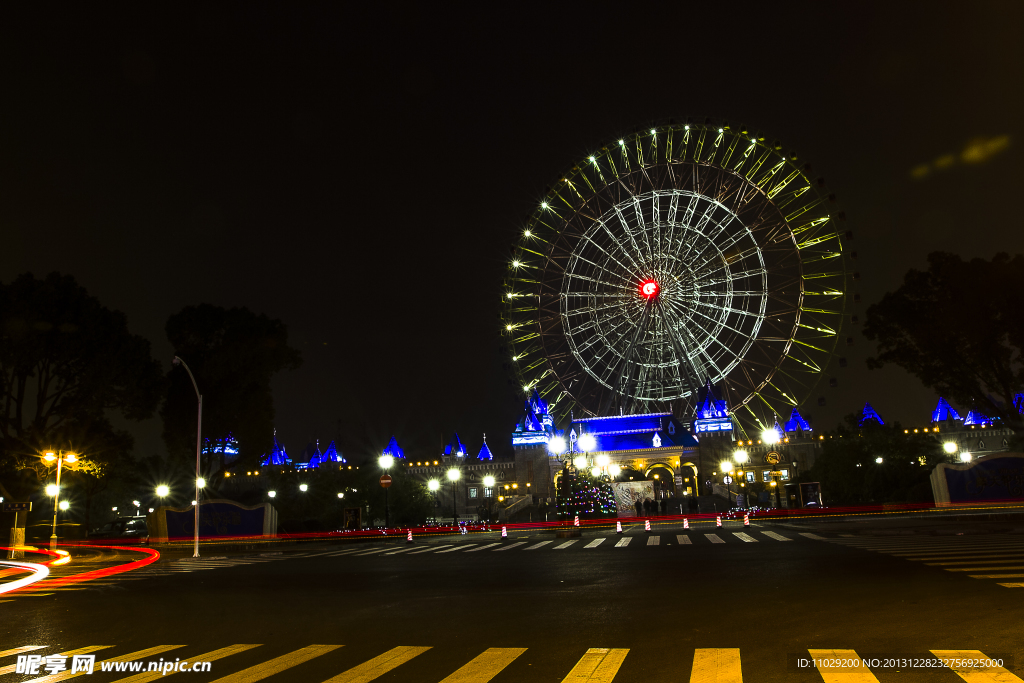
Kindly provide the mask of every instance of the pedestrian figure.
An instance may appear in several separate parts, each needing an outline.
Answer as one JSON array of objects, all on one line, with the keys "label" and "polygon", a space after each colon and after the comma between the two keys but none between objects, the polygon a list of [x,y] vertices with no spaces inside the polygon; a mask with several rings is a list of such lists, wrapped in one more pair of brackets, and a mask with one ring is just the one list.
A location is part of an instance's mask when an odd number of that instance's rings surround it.
[{"label": "pedestrian figure", "polygon": [[647,516],[650,516],[651,512],[651,501],[649,498],[645,498],[644,502],[643,502],[642,506],[645,511]]},{"label": "pedestrian figure", "polygon": [[638,497],[635,501],[634,507],[636,511],[636,516],[639,517],[643,516],[643,505]]}]

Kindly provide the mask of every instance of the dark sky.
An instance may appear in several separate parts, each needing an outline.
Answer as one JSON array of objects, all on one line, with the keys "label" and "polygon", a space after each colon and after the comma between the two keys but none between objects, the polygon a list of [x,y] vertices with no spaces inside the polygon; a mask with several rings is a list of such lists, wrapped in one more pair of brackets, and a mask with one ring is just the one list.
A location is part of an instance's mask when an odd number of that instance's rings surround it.
[{"label": "dark sky", "polygon": [[[312,437],[336,438],[348,456],[378,452],[392,432],[413,453],[432,454],[456,428],[475,452],[485,431],[492,446],[507,444],[521,401],[509,385],[498,354],[500,281],[521,220],[560,171],[593,147],[635,126],[671,117],[714,116],[759,128],[808,160],[838,196],[854,234],[864,309],[938,248],[971,257],[1024,251],[1022,127],[1024,120],[1024,5],[1015,2],[843,4],[771,3],[762,15],[734,3],[393,4],[247,2],[145,13],[130,5],[92,5],[79,15],[64,6],[5,20],[0,32],[0,280],[25,272],[68,272],[106,305],[123,311],[169,369],[172,351],[162,331],[167,317],[190,303],[242,306],[284,320],[305,365],[275,380],[278,433],[294,453]],[[886,419],[923,423],[936,398],[901,370],[865,371],[869,346],[857,330],[838,389],[818,386],[829,406],[808,408],[820,429],[869,400]],[[140,452],[163,450],[158,420],[134,427]],[[949,324],[970,324],[970,310]]]}]

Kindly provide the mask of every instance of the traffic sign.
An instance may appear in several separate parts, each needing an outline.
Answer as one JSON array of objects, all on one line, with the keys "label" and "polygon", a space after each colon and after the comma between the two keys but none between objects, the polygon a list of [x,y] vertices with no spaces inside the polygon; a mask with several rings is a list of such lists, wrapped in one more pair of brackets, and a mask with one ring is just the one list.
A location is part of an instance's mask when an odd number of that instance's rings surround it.
[{"label": "traffic sign", "polygon": [[723,481],[727,484],[731,484],[733,482],[733,478],[729,476],[725,476]]},{"label": "traffic sign", "polygon": [[32,510],[32,502],[3,502],[3,512],[28,512]]},{"label": "traffic sign", "polygon": [[387,488],[391,486],[392,482],[392,476],[385,474],[380,477],[380,484],[383,488]]}]

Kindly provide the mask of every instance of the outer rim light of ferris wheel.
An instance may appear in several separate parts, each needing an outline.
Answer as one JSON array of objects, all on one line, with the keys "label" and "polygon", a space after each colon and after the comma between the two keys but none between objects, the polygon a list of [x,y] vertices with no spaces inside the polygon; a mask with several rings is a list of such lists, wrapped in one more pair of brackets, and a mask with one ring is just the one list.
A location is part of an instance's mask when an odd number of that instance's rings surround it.
[{"label": "outer rim light of ferris wheel", "polygon": [[657,282],[652,280],[642,282],[641,287],[641,291],[643,295],[649,298],[657,294],[659,290],[659,286]]}]

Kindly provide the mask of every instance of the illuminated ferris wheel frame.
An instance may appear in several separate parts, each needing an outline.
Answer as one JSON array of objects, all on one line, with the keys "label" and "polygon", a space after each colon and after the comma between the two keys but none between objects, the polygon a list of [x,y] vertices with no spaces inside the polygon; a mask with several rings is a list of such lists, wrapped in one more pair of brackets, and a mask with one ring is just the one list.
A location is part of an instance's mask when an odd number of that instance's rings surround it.
[{"label": "illuminated ferris wheel frame", "polygon": [[555,416],[671,411],[688,416],[705,381],[720,385],[740,422],[764,429],[807,399],[830,362],[846,315],[848,270],[843,242],[852,236],[839,225],[845,219],[821,178],[812,179],[810,166],[756,132],[709,123],[660,125],[601,146],[563,174],[527,219],[508,267],[503,296],[503,327],[512,369],[522,390],[544,394]]}]

